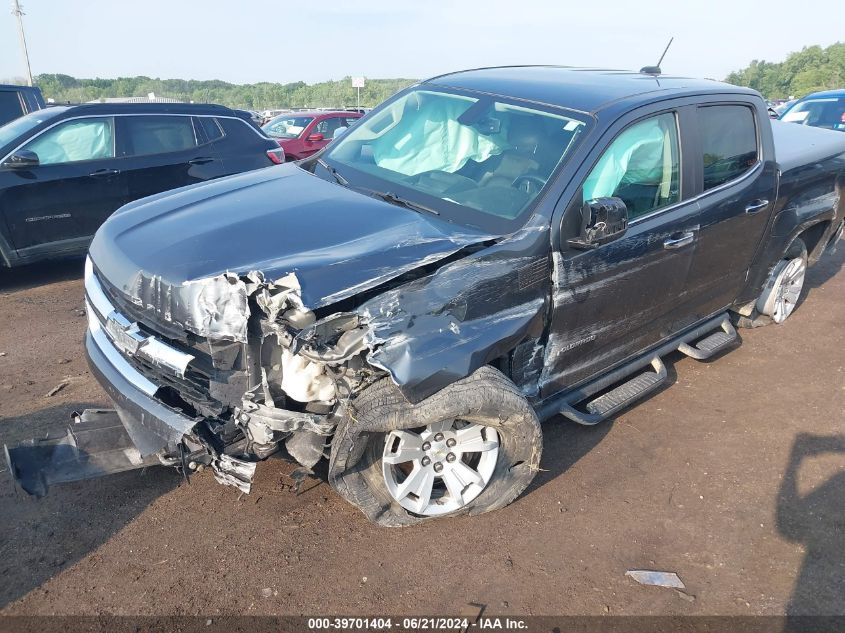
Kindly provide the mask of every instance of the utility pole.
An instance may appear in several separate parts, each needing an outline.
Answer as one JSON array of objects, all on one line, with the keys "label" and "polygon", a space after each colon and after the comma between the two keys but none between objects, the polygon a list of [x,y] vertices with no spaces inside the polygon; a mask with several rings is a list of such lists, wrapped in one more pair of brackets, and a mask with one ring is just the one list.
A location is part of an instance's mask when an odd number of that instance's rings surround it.
[{"label": "utility pole", "polygon": [[19,3],[19,0],[12,0],[12,14],[17,18],[20,43],[26,66],[27,73],[28,85],[32,86],[33,82],[30,64],[23,25],[22,18],[24,14]]}]

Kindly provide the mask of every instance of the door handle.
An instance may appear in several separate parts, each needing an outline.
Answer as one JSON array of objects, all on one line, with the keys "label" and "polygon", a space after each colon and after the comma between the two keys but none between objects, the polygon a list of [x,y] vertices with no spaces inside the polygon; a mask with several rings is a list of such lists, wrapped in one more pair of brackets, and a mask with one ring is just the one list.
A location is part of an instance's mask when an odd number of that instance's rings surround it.
[{"label": "door handle", "polygon": [[99,178],[111,176],[119,174],[121,170],[111,169],[101,169],[90,173],[89,176],[92,177]]},{"label": "door handle", "polygon": [[190,160],[188,164],[195,165],[200,165],[210,163],[215,159],[208,157],[199,157]]},{"label": "door handle", "polygon": [[769,205],[769,201],[765,199],[758,199],[749,203],[745,208],[745,214],[753,214],[763,210]]},{"label": "door handle", "polygon": [[678,249],[692,243],[695,239],[695,231],[684,232],[679,238],[671,238],[664,241],[663,245],[665,250],[671,250]]}]

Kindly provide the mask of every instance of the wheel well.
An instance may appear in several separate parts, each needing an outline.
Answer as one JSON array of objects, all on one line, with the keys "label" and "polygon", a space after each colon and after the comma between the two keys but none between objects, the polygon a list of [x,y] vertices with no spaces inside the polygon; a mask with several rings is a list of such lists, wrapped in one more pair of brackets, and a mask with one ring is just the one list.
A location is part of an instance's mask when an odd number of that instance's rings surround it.
[{"label": "wheel well", "polygon": [[812,255],[816,252],[816,248],[819,246],[822,239],[830,225],[830,221],[823,221],[809,227],[796,237],[800,238],[803,241],[807,249],[808,256],[812,259]]}]

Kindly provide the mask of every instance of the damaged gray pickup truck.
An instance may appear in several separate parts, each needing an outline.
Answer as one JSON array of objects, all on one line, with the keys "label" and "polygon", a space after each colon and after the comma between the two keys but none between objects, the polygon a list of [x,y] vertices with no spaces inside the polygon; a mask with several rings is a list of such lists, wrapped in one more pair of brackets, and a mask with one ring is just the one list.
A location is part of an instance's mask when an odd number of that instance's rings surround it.
[{"label": "damaged gray pickup truck", "polygon": [[257,462],[283,450],[310,472],[325,457],[329,484],[373,521],[386,526],[409,525],[428,518],[485,512],[511,503],[539,471],[542,441],[540,421],[558,414],[579,424],[596,425],[660,386],[668,378],[663,358],[677,351],[702,361],[735,344],[739,327],[783,322],[801,300],[805,270],[840,238],[845,212],[845,134],[770,122],[760,94],[725,84],[647,74],[540,67],[474,69],[437,77],[400,91],[314,158],[184,188],[133,202],[107,220],[92,242],[84,276],[89,324],[85,344],[92,371],[114,402],[117,413],[85,411],[64,437],[8,449],[13,472],[25,489],[41,494],[50,484],[159,462],[187,473],[210,468],[218,480],[248,492]]}]

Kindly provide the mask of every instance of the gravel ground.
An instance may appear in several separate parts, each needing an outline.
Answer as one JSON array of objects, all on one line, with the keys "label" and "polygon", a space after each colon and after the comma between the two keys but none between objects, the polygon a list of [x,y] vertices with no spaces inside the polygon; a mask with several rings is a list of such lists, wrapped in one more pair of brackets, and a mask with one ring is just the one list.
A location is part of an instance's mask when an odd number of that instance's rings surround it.
[{"label": "gravel ground", "polygon": [[[187,486],[174,471],[158,468],[56,487],[41,501],[16,494],[4,470],[0,479],[0,614],[348,614],[461,613],[473,602],[499,614],[845,614],[845,301],[845,245],[810,271],[807,300],[785,325],[742,332],[743,345],[710,363],[672,356],[669,371],[674,384],[600,427],[582,428],[557,417],[546,424],[542,471],[528,491],[511,506],[490,514],[392,530],[374,527],[323,483],[313,479],[298,496],[292,490],[291,465],[278,459],[260,464],[251,496],[217,484],[208,472],[195,476]],[[65,425],[72,410],[109,404],[86,367],[81,344],[85,324],[79,260],[0,272],[0,443],[12,443]],[[688,591],[640,586],[624,575],[627,569],[677,571]],[[65,379],[69,383],[53,396],[45,395]]]}]

